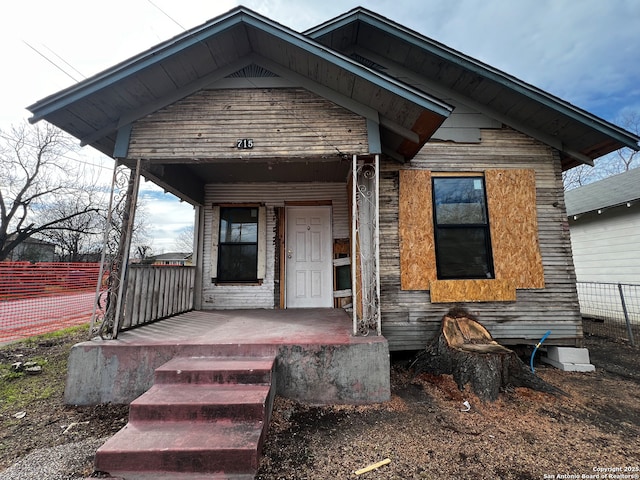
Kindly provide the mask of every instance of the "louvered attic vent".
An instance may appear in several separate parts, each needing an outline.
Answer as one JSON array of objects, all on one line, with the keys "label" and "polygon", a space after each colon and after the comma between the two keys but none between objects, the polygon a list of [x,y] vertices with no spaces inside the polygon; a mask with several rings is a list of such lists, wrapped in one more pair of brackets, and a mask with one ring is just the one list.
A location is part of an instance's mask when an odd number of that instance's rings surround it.
[{"label": "louvered attic vent", "polygon": [[270,71],[258,65],[254,64],[250,64],[232,74],[228,75],[227,78],[258,78],[277,77],[279,76]]},{"label": "louvered attic vent", "polygon": [[386,67],[383,66],[371,60],[356,53],[352,53],[350,56],[355,60],[367,67],[380,71],[386,70]]}]

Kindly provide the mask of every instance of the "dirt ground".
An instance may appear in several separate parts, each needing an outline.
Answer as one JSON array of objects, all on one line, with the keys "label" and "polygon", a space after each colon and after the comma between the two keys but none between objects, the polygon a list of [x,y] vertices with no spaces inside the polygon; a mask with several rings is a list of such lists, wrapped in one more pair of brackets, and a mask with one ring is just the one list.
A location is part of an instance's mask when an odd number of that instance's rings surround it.
[{"label": "dirt ground", "polygon": [[[640,478],[640,350],[592,336],[586,342],[597,371],[591,373],[566,373],[541,364],[536,364],[536,374],[568,393],[569,397],[555,397],[525,389],[506,390],[497,402],[483,404],[468,392],[460,392],[450,377],[414,376],[406,369],[407,356],[392,358],[392,401],[380,405],[320,407],[300,404],[278,396],[257,479],[264,479],[451,479]],[[126,423],[127,407],[115,405],[76,407],[62,405],[64,374],[69,347],[76,341],[84,339],[81,331],[64,337],[0,347],[1,384],[3,395],[0,399],[0,471],[35,449],[112,435]],[[15,378],[6,374],[8,365],[31,358],[44,365],[42,374]],[[68,472],[69,479],[93,475],[92,452],[87,452],[85,467]],[[358,477],[353,471],[388,458],[390,463]],[[39,391],[25,404],[21,399],[31,390]],[[470,402],[470,411],[464,411],[464,401]],[[44,384],[49,385],[46,394],[41,394]]]}]

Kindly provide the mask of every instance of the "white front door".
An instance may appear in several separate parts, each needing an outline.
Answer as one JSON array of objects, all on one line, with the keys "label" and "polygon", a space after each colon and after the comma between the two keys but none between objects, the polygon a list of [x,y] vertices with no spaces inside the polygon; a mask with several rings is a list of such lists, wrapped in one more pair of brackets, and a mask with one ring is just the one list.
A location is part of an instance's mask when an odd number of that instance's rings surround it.
[{"label": "white front door", "polygon": [[286,288],[285,292],[287,308],[300,308],[333,307],[332,250],[331,207],[322,207],[287,207],[286,214],[287,233],[286,238]]}]

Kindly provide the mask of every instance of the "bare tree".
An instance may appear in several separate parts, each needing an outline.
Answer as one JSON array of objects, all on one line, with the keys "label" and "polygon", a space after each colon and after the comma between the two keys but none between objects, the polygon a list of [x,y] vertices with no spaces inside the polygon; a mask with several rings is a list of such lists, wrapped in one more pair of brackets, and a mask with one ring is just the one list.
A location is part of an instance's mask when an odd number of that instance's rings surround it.
[{"label": "bare tree", "polygon": [[75,148],[70,139],[63,132],[49,124],[40,124],[34,127],[24,123],[6,132],[0,130],[0,261],[6,259],[11,251],[22,242],[36,234],[43,234],[57,230],[74,230],[73,226],[65,225],[69,220],[100,210],[93,201],[79,204],[77,210],[61,212],[48,218],[39,218],[38,214],[55,204],[70,196],[77,196],[77,192],[83,188],[82,170],[71,166],[65,156]]},{"label": "bare tree", "polygon": [[191,226],[185,227],[180,230],[174,242],[174,247],[178,252],[182,252],[186,253],[193,252],[194,232],[194,227],[192,224]]},{"label": "bare tree", "polygon": [[[74,262],[86,260],[87,256],[92,256],[95,262],[98,258],[102,248],[103,239],[101,235],[106,227],[105,219],[98,211],[91,209],[92,203],[96,195],[90,195],[85,191],[76,196],[68,196],[57,199],[36,217],[43,223],[49,223],[57,219],[63,219],[57,223],[59,228],[52,228],[42,232],[41,236],[55,245],[59,251],[59,257],[64,261]],[[85,212],[74,216],[75,212]]]},{"label": "bare tree", "polygon": [[[595,161],[594,168],[584,164],[569,170],[563,173],[564,190],[568,190],[594,182],[629,170],[640,166],[640,156],[638,152],[629,148],[625,147]],[[640,112],[630,112],[621,116],[618,123],[628,130],[636,134],[640,134]]]}]

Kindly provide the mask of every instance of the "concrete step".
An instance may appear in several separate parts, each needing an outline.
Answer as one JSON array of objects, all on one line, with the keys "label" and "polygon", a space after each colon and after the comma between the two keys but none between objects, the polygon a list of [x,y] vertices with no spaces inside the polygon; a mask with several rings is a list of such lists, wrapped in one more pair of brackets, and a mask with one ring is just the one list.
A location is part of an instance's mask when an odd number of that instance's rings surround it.
[{"label": "concrete step", "polygon": [[173,359],[155,370],[154,383],[159,384],[175,383],[188,384],[236,383],[255,384],[270,384],[273,377],[275,361],[275,357],[259,357],[255,358],[233,357],[187,357]]},{"label": "concrete step", "polygon": [[237,422],[223,420],[215,422],[202,423],[180,422],[144,422],[130,423],[102,446],[96,454],[95,470],[108,472],[111,476],[120,476],[127,479],[134,478],[131,474],[146,475],[150,478],[182,478],[177,475],[192,474],[215,474],[225,479],[223,475],[253,475],[257,472],[259,456],[264,439],[265,425],[261,422]]},{"label": "concrete step", "polygon": [[98,449],[95,459],[95,469],[128,480],[168,479],[177,480],[240,480],[254,478],[271,415],[275,393],[275,356],[270,358],[176,358],[156,370],[155,383],[151,389],[132,402],[130,406],[129,423]]},{"label": "concrete step", "polygon": [[197,421],[208,422],[223,418],[230,420],[259,420],[264,421],[268,414],[267,409],[272,406],[271,389],[270,385],[239,385],[235,384],[209,385],[199,385],[162,384],[154,386],[148,391],[130,404],[129,422],[154,421]]}]

